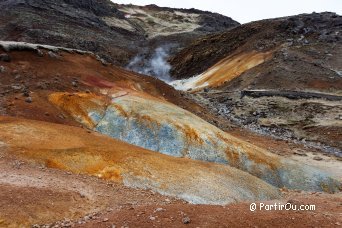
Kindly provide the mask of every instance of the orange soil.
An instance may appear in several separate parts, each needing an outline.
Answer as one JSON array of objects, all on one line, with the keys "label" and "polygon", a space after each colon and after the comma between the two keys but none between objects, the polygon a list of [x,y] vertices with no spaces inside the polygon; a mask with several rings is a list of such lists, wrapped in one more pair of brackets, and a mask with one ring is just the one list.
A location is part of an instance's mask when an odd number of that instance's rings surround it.
[{"label": "orange soil", "polygon": [[0,140],[5,143],[5,151],[22,159],[38,163],[50,168],[57,168],[79,173],[88,174],[118,182],[134,180],[143,179],[148,183],[152,183],[151,188],[157,184],[156,190],[166,192],[171,195],[178,194],[179,189],[185,192],[192,188],[193,193],[203,195],[199,185],[211,192],[215,192],[216,196],[234,200],[239,199],[238,188],[246,188],[246,197],[257,197],[260,193],[269,198],[278,198],[278,190],[253,176],[228,166],[191,160],[192,159],[177,158],[146,150],[96,133],[73,127],[29,120],[0,117]]},{"label": "orange soil", "polygon": [[239,76],[246,71],[272,58],[272,52],[261,52],[251,51],[253,52],[246,53],[234,54],[227,57],[223,59],[207,70],[200,76],[200,80],[195,83],[195,87],[217,87]]}]

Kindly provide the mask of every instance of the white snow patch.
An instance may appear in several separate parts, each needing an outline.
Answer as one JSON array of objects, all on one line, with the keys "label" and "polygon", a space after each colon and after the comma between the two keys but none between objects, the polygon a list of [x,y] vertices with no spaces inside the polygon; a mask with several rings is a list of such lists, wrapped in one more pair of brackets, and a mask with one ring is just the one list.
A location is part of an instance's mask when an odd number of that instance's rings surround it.
[{"label": "white snow patch", "polygon": [[74,49],[62,47],[48,45],[36,44],[24,42],[8,41],[0,41],[0,47],[2,47],[5,51],[18,50],[35,50],[44,49],[49,50],[55,52],[60,51],[75,52],[83,54],[92,54],[93,56],[93,53],[88,51],[83,51],[78,49]]},{"label": "white snow patch", "polygon": [[186,79],[179,80],[175,80],[169,83],[172,86],[176,89],[179,90],[185,91],[199,89],[209,86],[209,83],[207,82],[201,84],[197,84],[204,78],[205,75],[203,74],[199,74],[201,75],[194,76],[190,78]]}]

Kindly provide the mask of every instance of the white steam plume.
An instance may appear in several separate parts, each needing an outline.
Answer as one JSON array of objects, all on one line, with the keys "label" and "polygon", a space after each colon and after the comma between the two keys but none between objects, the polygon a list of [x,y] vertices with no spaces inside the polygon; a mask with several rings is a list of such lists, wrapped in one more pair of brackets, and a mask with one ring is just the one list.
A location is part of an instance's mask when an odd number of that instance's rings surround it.
[{"label": "white steam plume", "polygon": [[161,80],[166,82],[170,82],[171,80],[170,73],[171,67],[167,60],[169,56],[170,47],[166,46],[162,46],[155,49],[153,54],[150,58],[146,58],[146,55],[142,54],[139,54],[133,58],[127,66],[127,69],[131,70],[135,72],[147,75],[153,76]]}]

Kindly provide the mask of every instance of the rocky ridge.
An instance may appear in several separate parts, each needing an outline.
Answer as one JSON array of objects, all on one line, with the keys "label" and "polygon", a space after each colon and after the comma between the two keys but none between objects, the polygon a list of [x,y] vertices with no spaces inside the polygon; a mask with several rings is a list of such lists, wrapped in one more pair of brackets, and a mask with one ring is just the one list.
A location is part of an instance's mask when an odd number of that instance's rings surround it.
[{"label": "rocky ridge", "polygon": [[[203,35],[228,29],[238,25],[238,23],[227,17],[217,14],[195,10],[162,8],[155,6],[148,6],[142,7],[131,5],[121,5],[115,4],[108,0],[75,0],[55,1],[47,0],[43,1],[31,0],[1,0],[0,5],[2,16],[0,24],[0,39],[52,45],[84,50],[93,52],[99,55],[107,61],[121,65],[126,65],[133,56],[151,46],[157,47],[166,43],[177,44],[177,48],[182,48],[191,41]],[[162,38],[155,37],[157,33],[162,33]]]}]

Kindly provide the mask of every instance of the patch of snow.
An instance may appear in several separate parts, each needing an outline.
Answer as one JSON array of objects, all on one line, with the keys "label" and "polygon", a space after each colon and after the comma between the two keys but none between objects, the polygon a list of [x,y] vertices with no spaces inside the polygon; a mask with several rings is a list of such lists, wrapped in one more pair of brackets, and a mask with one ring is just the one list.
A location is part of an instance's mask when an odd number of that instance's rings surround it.
[{"label": "patch of snow", "polygon": [[48,45],[36,44],[24,42],[8,41],[0,41],[0,47],[2,47],[5,51],[18,50],[35,50],[44,49],[49,50],[54,52],[61,51],[74,52],[82,54],[92,54],[93,56],[93,53],[88,51],[83,51],[78,49],[74,49],[61,47]]},{"label": "patch of snow", "polygon": [[174,87],[175,89],[180,90],[187,91],[191,89],[192,90],[197,90],[202,89],[209,86],[208,80],[210,79],[211,75],[213,75],[219,70],[221,65],[220,65],[209,68],[210,69],[206,71],[201,74],[192,77],[187,79],[180,80],[176,80],[170,83],[170,85]]},{"label": "patch of snow", "polygon": [[210,85],[206,82],[199,85],[198,84],[199,81],[203,78],[203,74],[199,74],[201,75],[194,76],[190,78],[186,79],[179,80],[175,80],[169,83],[169,85],[173,86],[175,89],[184,91],[200,89]]}]

